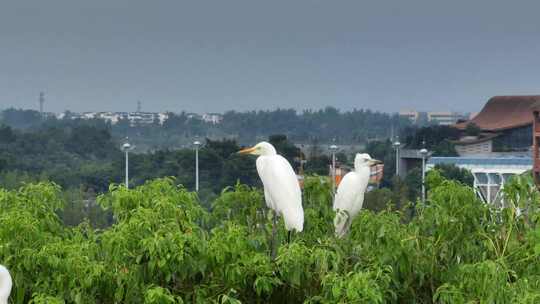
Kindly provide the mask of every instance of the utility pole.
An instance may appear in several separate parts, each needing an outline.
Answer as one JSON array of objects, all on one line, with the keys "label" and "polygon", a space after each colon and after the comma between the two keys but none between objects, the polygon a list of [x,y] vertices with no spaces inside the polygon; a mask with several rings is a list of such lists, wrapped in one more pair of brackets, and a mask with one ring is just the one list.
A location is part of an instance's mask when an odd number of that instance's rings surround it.
[{"label": "utility pole", "polygon": [[420,153],[422,157],[422,202],[425,202],[426,198],[425,176],[426,174],[426,159],[428,156],[428,151],[425,147],[420,150]]},{"label": "utility pole", "polygon": [[331,171],[332,179],[332,194],[335,195],[336,189],[336,157],[335,155],[338,148],[337,145],[334,144],[330,146],[330,149],[332,153],[332,173]]},{"label": "utility pole", "polygon": [[128,138],[126,136],[126,142],[122,145],[122,149],[125,153],[125,185],[126,189],[129,189],[129,151],[130,151],[135,147],[128,142]]},{"label": "utility pole", "polygon": [[193,143],[195,147],[195,191],[198,192],[199,190],[199,147],[201,146],[201,142],[197,140]]},{"label": "utility pole", "polygon": [[400,161],[399,157],[399,151],[401,143],[399,141],[397,136],[396,135],[396,140],[393,144],[393,145],[396,150],[396,176],[399,176],[399,165]]},{"label": "utility pole", "polygon": [[43,114],[45,98],[44,97],[44,92],[40,92],[39,95],[39,106],[40,114],[41,118],[43,118]]}]

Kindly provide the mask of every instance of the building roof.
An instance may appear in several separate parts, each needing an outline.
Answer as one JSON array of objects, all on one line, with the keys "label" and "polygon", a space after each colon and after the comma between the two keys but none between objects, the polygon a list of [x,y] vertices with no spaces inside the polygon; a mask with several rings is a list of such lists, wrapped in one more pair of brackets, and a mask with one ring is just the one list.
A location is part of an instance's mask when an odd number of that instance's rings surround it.
[{"label": "building roof", "polygon": [[482,110],[471,120],[453,125],[459,129],[464,130],[468,124],[472,122],[485,131],[497,131],[524,126],[532,124],[533,120],[532,109],[540,104],[540,95],[533,95],[529,96],[498,96],[490,98]]},{"label": "building roof", "polygon": [[446,164],[463,165],[474,165],[509,166],[528,166],[532,167],[532,158],[528,157],[495,157],[497,158],[489,157],[431,157],[428,161],[428,165]]},{"label": "building roof", "polygon": [[480,143],[490,140],[500,135],[500,133],[493,133],[491,134],[482,134],[481,136],[477,137],[470,137],[472,138],[462,137],[461,139],[457,140],[448,140],[452,143],[456,145],[468,145]]}]

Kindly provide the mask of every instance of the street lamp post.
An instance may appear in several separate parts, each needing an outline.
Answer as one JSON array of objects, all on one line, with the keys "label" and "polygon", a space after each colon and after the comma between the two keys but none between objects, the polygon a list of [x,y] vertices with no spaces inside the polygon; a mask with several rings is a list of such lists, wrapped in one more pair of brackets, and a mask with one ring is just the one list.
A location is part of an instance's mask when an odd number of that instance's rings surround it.
[{"label": "street lamp post", "polygon": [[399,151],[401,143],[399,141],[397,137],[396,140],[393,144],[393,145],[396,150],[396,176],[399,176]]},{"label": "street lamp post", "polygon": [[197,193],[199,190],[199,148],[201,144],[201,142],[197,140],[193,143],[195,147],[195,189]]},{"label": "street lamp post", "polygon": [[126,189],[129,189],[129,151],[133,149],[133,148],[128,141],[128,138],[126,138],[126,142],[122,145],[122,149],[125,153],[125,185]]},{"label": "street lamp post", "polygon": [[304,173],[304,169],[305,165],[307,162],[307,160],[303,159],[301,159],[300,162],[300,173],[303,177]]},{"label": "street lamp post", "polygon": [[337,145],[334,144],[330,146],[330,149],[332,153],[332,193],[335,194],[336,190],[336,159],[335,155],[338,148]]},{"label": "street lamp post", "polygon": [[420,151],[420,153],[422,157],[422,202],[425,202],[426,197],[425,178],[426,164],[426,159],[428,155],[428,150],[424,148],[423,147]]}]

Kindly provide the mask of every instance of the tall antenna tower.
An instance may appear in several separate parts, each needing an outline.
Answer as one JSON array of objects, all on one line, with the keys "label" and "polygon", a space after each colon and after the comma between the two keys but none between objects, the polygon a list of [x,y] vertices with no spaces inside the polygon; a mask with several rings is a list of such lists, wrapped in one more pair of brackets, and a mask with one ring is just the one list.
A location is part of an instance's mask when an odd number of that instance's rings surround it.
[{"label": "tall antenna tower", "polygon": [[45,99],[44,96],[44,92],[40,92],[39,97],[39,104],[40,114],[42,118],[43,116],[43,111]]},{"label": "tall antenna tower", "polygon": [[139,101],[141,100],[137,101],[137,112],[141,112],[141,101]]}]

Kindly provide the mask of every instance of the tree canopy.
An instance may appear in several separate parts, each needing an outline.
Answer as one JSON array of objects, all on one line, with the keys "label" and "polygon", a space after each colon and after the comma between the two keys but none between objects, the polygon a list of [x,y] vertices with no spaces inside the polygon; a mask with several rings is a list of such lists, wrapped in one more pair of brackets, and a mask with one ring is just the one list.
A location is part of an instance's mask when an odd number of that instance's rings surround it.
[{"label": "tree canopy", "polygon": [[111,225],[96,230],[85,221],[75,226],[65,224],[63,217],[66,206],[60,187],[51,183],[28,184],[15,190],[0,189],[0,259],[10,270],[15,282],[10,303],[335,303],[401,303],[413,301],[417,303],[537,303],[540,298],[539,234],[537,202],[540,198],[530,179],[519,177],[509,183],[504,192],[509,206],[501,211],[481,203],[470,187],[446,179],[435,170],[428,177],[430,191],[428,202],[416,204],[416,217],[406,219],[402,212],[390,209],[364,210],[354,219],[349,236],[338,240],[333,235],[330,182],[317,176],[308,178],[303,196],[305,219],[304,231],[294,236],[290,244],[285,243],[286,233],[281,222],[277,233],[280,243],[275,260],[270,255],[271,226],[261,190],[240,184],[226,189],[214,200],[210,209],[203,208],[196,195],[169,178],[152,180],[131,190],[115,184],[98,199],[100,206],[113,212]]}]

